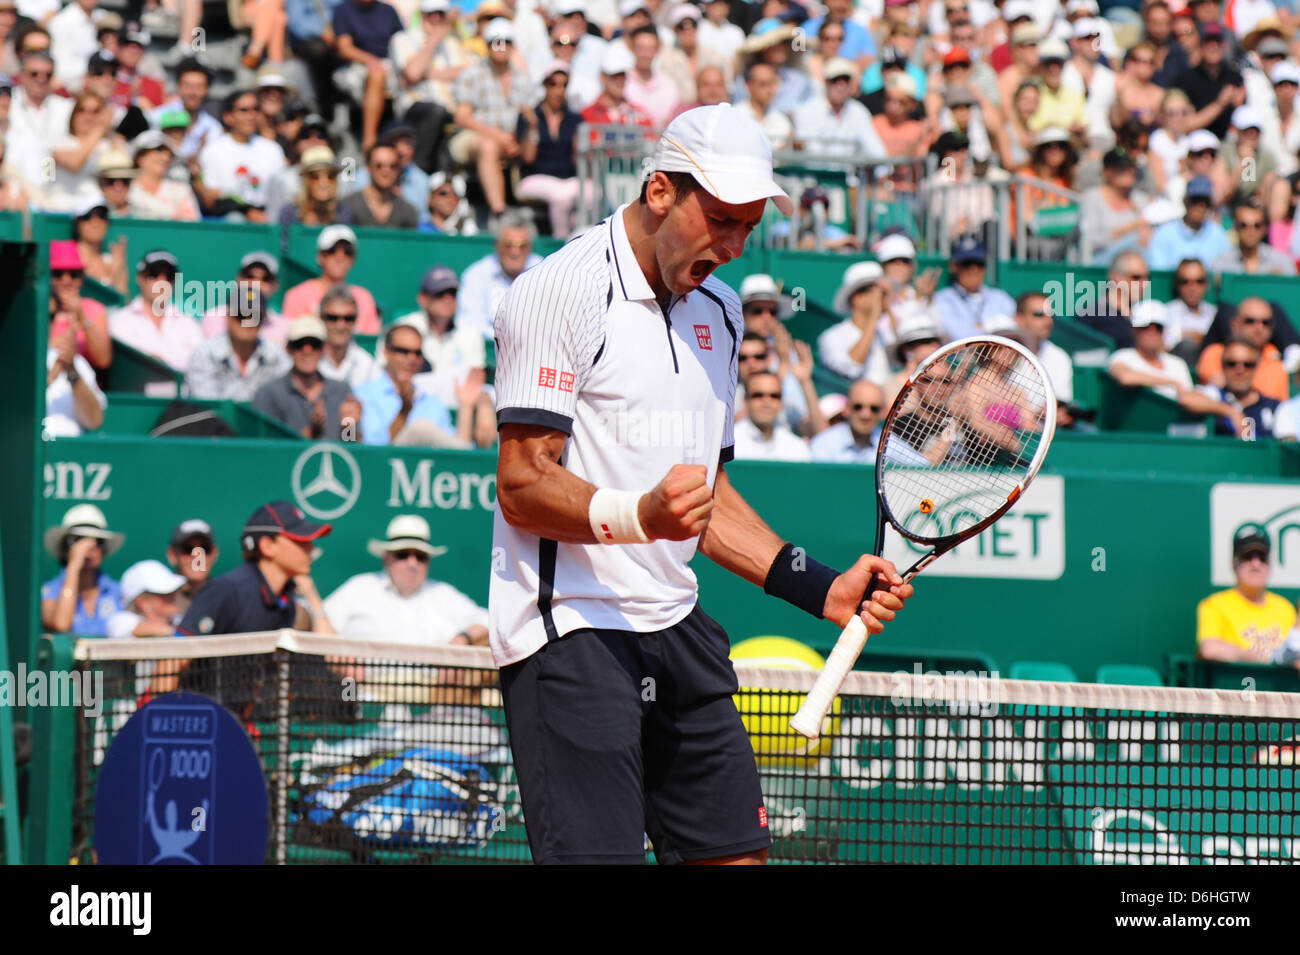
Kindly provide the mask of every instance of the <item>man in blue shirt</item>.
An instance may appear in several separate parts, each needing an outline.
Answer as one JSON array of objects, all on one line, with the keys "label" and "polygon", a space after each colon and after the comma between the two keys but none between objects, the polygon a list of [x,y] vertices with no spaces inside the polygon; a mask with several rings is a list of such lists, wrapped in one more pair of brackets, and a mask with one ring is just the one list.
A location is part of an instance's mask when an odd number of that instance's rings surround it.
[{"label": "man in blue shirt", "polygon": [[1219,256],[1230,248],[1225,231],[1210,214],[1213,206],[1213,188],[1209,177],[1197,176],[1188,182],[1185,195],[1185,214],[1182,219],[1168,222],[1158,228],[1152,236],[1148,257],[1151,269],[1174,270],[1183,259],[1197,259],[1208,269]]},{"label": "man in blue shirt", "polygon": [[[837,55],[856,62],[860,70],[867,66],[876,53],[876,44],[870,33],[859,23],[851,18],[854,11],[854,0],[827,0],[826,5],[828,17],[841,23],[845,34]],[[802,28],[806,36],[816,37],[827,17],[816,17],[804,23]]]},{"label": "man in blue shirt", "polygon": [[879,426],[886,409],[884,394],[878,386],[862,378],[854,383],[849,390],[845,421],[833,425],[812,438],[810,446],[810,453],[812,461],[825,461],[874,465],[880,437]]},{"label": "man in blue shirt", "polygon": [[983,284],[987,273],[987,249],[983,241],[974,236],[966,235],[955,243],[952,256],[952,284],[935,294],[932,305],[934,313],[940,323],[940,332],[950,341],[974,335],[982,331],[989,320],[996,317],[1012,317],[1015,313],[1015,303],[1007,292]]},{"label": "man in blue shirt", "polygon": [[457,440],[447,409],[439,398],[418,386],[413,380],[423,365],[422,336],[419,330],[409,325],[396,325],[389,328],[384,337],[384,348],[387,358],[386,374],[356,387],[355,393],[362,406],[362,439],[365,444],[384,445],[392,444],[443,447],[463,447],[464,443]]}]

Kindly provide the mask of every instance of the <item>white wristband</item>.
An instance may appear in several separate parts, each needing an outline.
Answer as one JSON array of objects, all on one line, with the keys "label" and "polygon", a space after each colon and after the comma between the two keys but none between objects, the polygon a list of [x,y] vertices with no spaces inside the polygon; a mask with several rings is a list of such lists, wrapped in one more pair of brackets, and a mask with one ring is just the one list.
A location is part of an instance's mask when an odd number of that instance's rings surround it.
[{"label": "white wristband", "polygon": [[634,542],[645,543],[651,540],[645,533],[638,516],[638,505],[642,492],[602,488],[597,490],[592,497],[589,506],[589,522],[597,541],[603,544],[629,543]]}]

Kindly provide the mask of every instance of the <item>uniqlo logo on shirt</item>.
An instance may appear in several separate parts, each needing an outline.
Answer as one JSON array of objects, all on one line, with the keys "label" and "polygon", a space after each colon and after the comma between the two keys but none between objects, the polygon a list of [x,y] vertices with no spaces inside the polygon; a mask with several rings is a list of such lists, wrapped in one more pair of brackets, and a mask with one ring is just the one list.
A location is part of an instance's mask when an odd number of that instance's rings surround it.
[{"label": "uniqlo logo on shirt", "polygon": [[541,367],[539,371],[538,386],[546,388],[554,388],[556,384],[556,380],[557,374],[556,369],[548,367]]},{"label": "uniqlo logo on shirt", "polygon": [[575,377],[572,372],[563,372],[559,374],[558,384],[559,390],[571,393],[574,385]]},{"label": "uniqlo logo on shirt", "polygon": [[761,806],[758,811],[759,824],[761,828],[768,828],[768,820],[766,808]]},{"label": "uniqlo logo on shirt", "polygon": [[703,350],[712,350],[711,337],[711,331],[708,325],[698,325],[694,325],[694,330],[697,336],[697,340],[699,347]]}]

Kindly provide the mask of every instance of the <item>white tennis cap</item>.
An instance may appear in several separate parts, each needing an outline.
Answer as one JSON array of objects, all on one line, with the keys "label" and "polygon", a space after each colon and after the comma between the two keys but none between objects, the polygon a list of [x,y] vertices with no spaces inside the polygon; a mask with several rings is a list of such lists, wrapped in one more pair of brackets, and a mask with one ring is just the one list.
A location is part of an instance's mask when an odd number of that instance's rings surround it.
[{"label": "white tennis cap", "polygon": [[325,227],[317,238],[317,251],[324,252],[331,250],[340,242],[347,242],[355,248],[358,244],[356,235],[347,225],[336,224]]},{"label": "white tennis cap", "polygon": [[1248,105],[1243,105],[1235,108],[1231,116],[1231,125],[1240,131],[1251,128],[1262,130],[1262,116],[1258,110]]},{"label": "white tennis cap", "polygon": [[1191,132],[1187,137],[1186,144],[1188,153],[1211,149],[1217,151],[1221,146],[1219,138],[1208,130],[1201,129]]},{"label": "white tennis cap", "polygon": [[171,571],[157,560],[144,560],[134,564],[126,570],[121,579],[121,592],[123,605],[129,607],[140,596],[146,593],[166,595],[176,593],[186,582],[186,578]]},{"label": "white tennis cap", "polygon": [[874,250],[878,263],[883,263],[899,259],[916,260],[916,250],[914,245],[908,237],[896,233],[883,237]]},{"label": "white tennis cap", "polygon": [[1031,0],[1007,0],[1003,8],[1003,15],[1006,21],[1010,23],[1017,19],[1025,17],[1033,19],[1034,15],[1034,9]]},{"label": "white tennis cap", "polygon": [[607,45],[602,55],[600,68],[602,74],[612,76],[632,71],[636,66],[634,56],[621,40],[614,40]]},{"label": "white tennis cap", "polygon": [[740,205],[763,199],[772,199],[782,214],[788,216],[793,215],[794,205],[790,198],[776,183],[773,176],[770,142],[750,111],[737,109],[724,104],[697,107],[680,114],[664,131],[655,149],[653,170],[663,172],[689,172],[708,193],[725,203]]},{"label": "white tennis cap", "polygon": [[1132,328],[1144,328],[1154,324],[1163,327],[1167,324],[1167,310],[1164,304],[1155,300],[1145,299],[1132,306],[1130,322]]},{"label": "white tennis cap", "polygon": [[515,30],[511,21],[503,17],[496,17],[488,22],[482,31],[482,40],[489,45],[499,42],[507,42],[513,44],[515,40]]},{"label": "white tennis cap", "polygon": [[1287,59],[1274,66],[1270,73],[1270,78],[1273,84],[1287,82],[1300,85],[1300,66]]}]

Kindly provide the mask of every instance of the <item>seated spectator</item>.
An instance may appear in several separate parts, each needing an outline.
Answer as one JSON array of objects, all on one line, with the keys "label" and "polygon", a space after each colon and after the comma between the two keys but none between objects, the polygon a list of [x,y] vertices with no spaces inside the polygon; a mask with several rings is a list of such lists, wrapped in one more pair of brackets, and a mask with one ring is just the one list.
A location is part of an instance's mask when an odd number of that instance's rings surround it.
[{"label": "seated spectator", "polygon": [[137,174],[130,186],[128,195],[129,213],[132,218],[149,219],[163,219],[171,221],[199,221],[200,212],[191,187],[168,177],[174,156],[173,146],[162,132],[152,130],[141,134],[132,144]]},{"label": "seated spectator", "polygon": [[1162,224],[1153,234],[1149,250],[1151,267],[1157,269],[1173,269],[1180,260],[1194,257],[1207,267],[1229,248],[1223,228],[1210,215],[1213,193],[1211,182],[1207,177],[1198,176],[1187,183],[1184,218]]},{"label": "seated spectator", "polygon": [[808,444],[781,422],[782,408],[781,381],[775,373],[757,371],[748,378],[744,399],[746,410],[745,418],[735,423],[735,459],[757,459],[791,461],[809,461]]},{"label": "seated spectator", "polygon": [[188,161],[197,157],[207,143],[216,141],[223,133],[221,122],[205,109],[210,87],[210,71],[199,59],[187,58],[179,63],[175,70],[176,84],[176,95],[159,106],[150,117],[157,125],[162,114],[169,111],[184,110],[190,118],[183,142],[177,154],[181,159]]},{"label": "seated spectator", "polygon": [[485,339],[493,337],[493,324],[498,306],[518,276],[541,261],[541,257],[531,250],[537,234],[530,218],[522,213],[513,211],[501,217],[494,230],[496,240],[493,252],[473,263],[463,271],[458,299],[457,317],[463,325],[476,330]]},{"label": "seated spectator", "polygon": [[913,117],[920,98],[916,81],[905,72],[894,72],[887,76],[884,87],[884,110],[872,118],[872,123],[876,133],[885,147],[885,155],[892,157],[918,158],[925,155],[931,144],[928,132],[929,127]]},{"label": "seated spectator", "polygon": [[1151,197],[1135,189],[1138,177],[1137,162],[1133,155],[1120,146],[1106,152],[1102,162],[1103,183],[1084,192],[1080,202],[1080,230],[1084,247],[1091,249],[1092,264],[1106,264],[1120,251],[1130,248],[1147,247],[1153,235],[1151,225],[1142,213],[1151,201]]},{"label": "seated spectator", "polygon": [[91,93],[84,93],[75,100],[66,132],[51,148],[53,179],[44,185],[42,207],[45,211],[68,212],[98,194],[95,179],[99,158],[116,145],[117,138],[113,132],[112,114],[104,100]]},{"label": "seated spectator", "polygon": [[807,45],[791,42],[798,36],[792,23],[784,23],[776,17],[764,17],[755,24],[740,51],[743,56],[737,59],[741,67],[740,74],[733,82],[733,102],[738,105],[744,102],[747,95],[742,79],[753,61],[766,62],[778,71],[780,80],[777,95],[771,107],[782,113],[791,114],[813,97],[812,83],[802,64],[802,52]]},{"label": "seated spectator", "polygon": [[1297,620],[1296,609],[1288,599],[1267,590],[1270,573],[1271,546],[1268,537],[1251,525],[1240,530],[1233,540],[1233,566],[1237,585],[1232,589],[1216,593],[1202,600],[1197,607],[1197,655],[1206,660],[1231,662],[1296,664],[1286,649]]},{"label": "seated spectator", "polygon": [[882,267],[877,262],[858,262],[846,269],[832,306],[838,314],[848,313],[848,318],[826,330],[818,337],[818,354],[821,364],[847,379],[865,378],[883,386],[890,373],[888,358],[878,337],[888,295]]},{"label": "seated spectator", "polygon": [[[318,307],[326,291],[337,284],[344,284],[356,260],[358,245],[356,234],[347,225],[331,225],[322,230],[317,239],[317,261],[322,270],[321,275],[307,280],[288,290],[283,298],[283,312],[289,318],[318,313]],[[347,285],[358,306],[357,334],[378,334],[380,327],[377,306],[368,290],[358,285]]]},{"label": "seated spectator", "polygon": [[97,5],[96,0],[78,0],[67,4],[48,21],[56,67],[57,84],[64,89],[80,90],[87,60],[99,47],[95,22],[92,16]]},{"label": "seated spectator", "polygon": [[120,588],[122,609],[113,614],[107,622],[105,635],[110,638],[155,637],[174,636],[180,613],[178,595],[186,583],[186,578],[169,570],[158,560],[143,560],[132,565],[123,574]]},{"label": "seated spectator", "polygon": [[941,333],[951,341],[974,335],[983,330],[986,322],[994,316],[1008,316],[1015,312],[1015,303],[1006,292],[986,285],[984,281],[987,275],[987,248],[982,240],[968,234],[954,243],[951,261],[951,284],[935,293],[932,302],[932,310]]},{"label": "seated spectator", "polygon": [[929,212],[937,227],[943,229],[949,238],[955,239],[965,234],[982,234],[998,215],[997,199],[993,187],[975,177],[969,159],[971,145],[965,134],[960,132],[944,132],[935,141],[933,152],[943,176],[924,182],[922,202],[929,205]]},{"label": "seated spectator", "polygon": [[[1057,191],[1030,182],[1023,190],[1012,190],[1011,219],[1015,222],[1024,221],[1031,233],[1036,226],[1035,217],[1042,210],[1067,203],[1059,190],[1073,190],[1078,155],[1069,130],[1059,126],[1049,126],[1038,131],[1029,161],[1017,172],[1023,177],[1045,183]],[[1024,194],[1021,208],[1020,194]]]},{"label": "seated spectator", "polygon": [[[714,105],[731,102],[726,75],[722,67],[714,66],[706,66],[697,70],[694,79],[696,91],[696,100],[679,108],[678,114],[699,106]],[[570,94],[571,105],[574,97]]]},{"label": "seated spectator", "polygon": [[393,7],[381,0],[344,0],[333,12],[333,34],[337,55],[347,64],[334,74],[334,83],[362,106],[362,150],[368,150],[377,140],[380,123],[388,97],[397,91],[396,69],[389,57],[391,40],[403,29],[401,19]]},{"label": "seated spectator", "polygon": [[389,522],[384,540],[371,539],[366,549],[382,562],[382,570],[354,575],[337,588],[325,601],[325,610],[336,630],[347,636],[368,637],[427,646],[488,643],[487,612],[454,586],[428,578],[430,559],[447,553],[447,547],[432,545],[429,524],[418,515],[400,515]]},{"label": "seated spectator", "polygon": [[1216,272],[1280,275],[1296,275],[1296,263],[1289,255],[1267,244],[1265,240],[1268,233],[1267,215],[1263,205],[1257,201],[1250,201],[1236,205],[1234,212],[1234,229],[1237,239],[1237,247],[1230,247],[1214,259],[1209,268]]},{"label": "seated spectator", "polygon": [[502,164],[520,157],[522,147],[515,136],[520,110],[533,105],[537,99],[535,87],[525,72],[512,63],[515,36],[514,27],[508,19],[495,18],[484,27],[483,38],[489,45],[488,56],[467,66],[454,83],[455,122],[459,129],[448,143],[449,156],[459,167],[474,164],[492,216],[498,216],[506,210],[505,179]]},{"label": "seated spectator", "polygon": [[682,100],[680,92],[673,80],[659,69],[657,62],[661,49],[661,40],[657,29],[650,24],[636,29],[626,38],[634,59],[634,67],[628,72],[625,90],[627,97],[649,116],[655,128],[664,128],[676,114]]},{"label": "seated spectator", "polygon": [[103,195],[104,202],[111,217],[125,218],[130,216],[129,191],[131,183],[137,173],[132,160],[126,153],[113,150],[100,157],[97,169],[97,182]]},{"label": "seated spectator", "polygon": [[297,194],[280,207],[279,222],[283,230],[282,245],[288,242],[287,226],[294,224],[314,225],[351,224],[353,220],[353,209],[340,202],[338,180],[340,167],[332,150],[327,146],[311,146],[303,152],[297,174],[299,184]]},{"label": "seated spectator", "polygon": [[154,250],[145,254],[136,265],[136,281],[140,293],[126,305],[110,312],[108,317],[110,333],[115,340],[161,360],[176,370],[184,372],[194,351],[203,340],[198,322],[181,312],[173,302],[173,288],[178,268],[177,259],[166,250]]},{"label": "seated spectator", "polygon": [[[1263,395],[1283,402],[1290,397],[1288,378],[1279,350],[1270,342],[1275,319],[1272,305],[1262,298],[1252,297],[1243,300],[1238,306],[1230,324],[1230,336],[1245,340],[1261,351],[1252,386]],[[1225,346],[1220,342],[1205,346],[1196,365],[1198,379],[1204,384],[1221,387],[1226,384],[1223,374],[1222,357]]]},{"label": "seated spectator", "polygon": [[[821,413],[817,392],[812,380],[815,364],[811,348],[804,342],[794,340],[780,319],[784,309],[789,309],[789,300],[783,297],[774,279],[765,273],[752,273],[743,280],[739,290],[745,329],[740,351],[740,385],[744,385],[749,371],[767,370],[775,372],[782,381],[783,397],[783,422],[798,435],[810,436],[824,430],[829,423]],[[751,364],[747,370],[743,355],[745,341],[755,338],[761,343],[766,364]],[[743,416],[743,405],[736,410]]]},{"label": "seated spectator", "polygon": [[319,306],[319,313],[326,330],[326,339],[319,367],[320,374],[331,380],[342,382],[354,388],[380,374],[380,370],[374,358],[354,341],[354,332],[358,319],[358,307],[355,298],[347,286],[339,284],[332,287],[324,294]]},{"label": "seated spectator", "polygon": [[[1240,436],[1245,440],[1267,439],[1274,437],[1275,417],[1281,401],[1260,394],[1252,384],[1260,359],[1260,348],[1248,339],[1233,337],[1224,344],[1221,355],[1223,386],[1203,385],[1200,389],[1210,397],[1239,409],[1247,420]],[[1233,437],[1236,433],[1230,420],[1219,418],[1215,424],[1215,434]]]},{"label": "seated spectator", "polygon": [[873,251],[884,273],[887,294],[885,308],[890,321],[881,323],[878,333],[883,343],[893,345],[895,332],[894,326],[909,316],[927,312],[941,276],[940,268],[929,268],[917,276],[917,254],[915,246],[906,235],[892,232],[884,235],[876,244]]},{"label": "seated spectator", "polygon": [[88,362],[76,353],[76,338],[72,326],[66,325],[60,332],[51,334],[47,351],[47,378],[45,404],[45,416],[42,423],[42,434],[45,439],[79,435],[85,431],[97,430],[102,424],[107,401],[95,381],[94,371]]},{"label": "seated spectator", "polygon": [[[436,167],[446,127],[451,121],[454,102],[452,88],[456,79],[473,60],[459,40],[455,13],[448,0],[420,0],[420,22],[393,37],[390,46],[391,58],[396,68],[399,90],[395,103],[397,113],[414,128],[414,164],[428,172]],[[419,207],[420,203],[407,194],[408,200]]]},{"label": "seated spectator", "polygon": [[278,129],[284,114],[289,87],[283,75],[271,64],[257,71],[254,89],[257,99],[258,109],[256,116],[258,122],[257,131],[260,136],[281,145],[282,151],[285,145],[280,143]]},{"label": "seated spectator", "polygon": [[1167,304],[1168,327],[1166,331],[1166,348],[1190,364],[1194,363],[1200,351],[1201,343],[1217,314],[1217,308],[1204,300],[1210,282],[1206,268],[1198,259],[1183,259],[1174,271],[1173,284],[1175,298]]},{"label": "seated spectator", "polygon": [[195,518],[183,521],[173,530],[166,553],[167,563],[184,578],[185,582],[177,593],[178,611],[181,615],[187,610],[193,598],[209,581],[212,569],[219,559],[219,552],[211,526],[204,520]]},{"label": "seated spectator", "polygon": [[[423,277],[416,299],[420,308],[397,319],[396,324],[406,324],[417,329],[423,337],[423,353],[431,368],[437,396],[448,408],[457,407],[459,415],[473,414],[473,403],[486,380],[485,341],[478,331],[457,322],[457,297],[460,281],[454,269],[434,264]],[[467,401],[461,400],[460,391],[468,388]]]},{"label": "seated spectator", "polygon": [[1074,318],[1081,324],[1108,337],[1120,348],[1133,348],[1134,342],[1129,316],[1134,306],[1149,294],[1150,272],[1141,252],[1135,250],[1117,254],[1111,262],[1108,272],[1104,298],[1080,303],[1064,303],[1067,308],[1074,305]]},{"label": "seated spectator", "polygon": [[[1269,148],[1261,143],[1263,120],[1260,111],[1253,106],[1243,105],[1235,108],[1231,114],[1231,129],[1236,133],[1222,143],[1219,160],[1227,177],[1233,184],[1233,192],[1224,199],[1228,204],[1237,205],[1252,201],[1261,201],[1268,197],[1278,176],[1279,157]],[[1251,175],[1241,174],[1249,168]]]},{"label": "seated spectator", "polygon": [[635,68],[635,59],[624,43],[612,41],[603,52],[600,67],[601,93],[596,99],[581,110],[582,121],[592,125],[634,125],[651,128],[655,122],[651,117],[626,97],[627,75]]},{"label": "seated spectator", "polygon": [[1164,306],[1154,300],[1143,300],[1133,307],[1131,322],[1136,347],[1119,349],[1110,355],[1107,366],[1109,373],[1120,384],[1131,387],[1148,387],[1155,392],[1177,402],[1186,410],[1194,414],[1213,414],[1229,418],[1237,434],[1243,427],[1243,416],[1240,410],[1197,391],[1193,388],[1189,369],[1181,359],[1163,351],[1163,327],[1166,320]]},{"label": "seated spectator", "polygon": [[417,328],[397,323],[388,329],[383,338],[387,364],[384,374],[355,388],[356,396],[362,406],[362,441],[374,445],[413,445],[435,447],[464,447],[467,443],[456,437],[447,408],[437,397],[414,380],[423,364],[422,337]]},{"label": "seated spectator", "polygon": [[381,228],[414,229],[419,225],[419,212],[398,191],[399,158],[395,147],[379,141],[366,152],[368,182],[339,202],[340,210],[348,210],[350,222],[356,225]]},{"label": "seated spectator", "polygon": [[516,137],[522,145],[520,177],[515,193],[518,200],[546,202],[552,235],[561,238],[569,236],[576,226],[576,207],[579,195],[576,161],[576,134],[582,118],[567,106],[565,98],[570,68],[557,59],[547,67],[543,78],[544,98],[537,108],[521,108]]},{"label": "seated spectator", "polygon": [[846,420],[831,426],[812,438],[809,449],[811,460],[869,465],[874,465],[880,437],[880,424],[887,409],[882,389],[870,381],[860,380],[853,383],[849,389]]},{"label": "seated spectator", "polygon": [[126,237],[122,235],[109,246],[106,241],[109,210],[101,195],[83,203],[74,213],[72,228],[72,240],[76,247],[79,261],[83,263],[84,275],[125,295],[127,278]]},{"label": "seated spectator", "polygon": [[190,396],[197,399],[222,399],[247,402],[252,400],[262,386],[285,373],[291,363],[280,346],[263,338],[260,328],[267,301],[258,290],[242,285],[227,301],[226,332],[203,340],[193,353],[186,371],[185,384]]},{"label": "seated spectator", "polygon": [[16,145],[21,141],[24,145],[24,155],[9,156],[10,163],[23,170],[29,182],[42,185],[49,178],[42,175],[52,154],[68,134],[74,102],[70,99],[53,94],[52,86],[54,64],[48,53],[30,53],[23,56],[18,88],[13,91],[8,112],[7,140]]},{"label": "seated spectator", "polygon": [[[415,142],[413,129],[404,123],[392,124],[382,132],[376,145],[390,147],[396,152],[397,164],[395,184],[392,189],[414,208],[423,221],[421,213],[427,200],[429,189],[429,175],[415,161]],[[368,167],[358,170],[354,178],[353,191],[360,192],[373,181]]]},{"label": "seated spectator", "polygon": [[826,68],[835,75],[828,76],[824,93],[811,95],[793,114],[794,147],[832,156],[866,155],[870,157],[884,157],[890,154],[877,131],[867,107],[854,98],[853,74],[845,75],[844,64],[832,63]]},{"label": "seated spectator", "polygon": [[449,177],[445,172],[437,171],[429,177],[430,190],[427,203],[428,219],[418,227],[423,231],[451,235],[477,235],[478,227],[465,193],[463,182],[459,177]]},{"label": "seated spectator", "polygon": [[1073,402],[1073,365],[1070,354],[1049,340],[1054,327],[1054,318],[1048,296],[1038,291],[1030,290],[1023,293],[1017,298],[1014,318],[1016,326],[1025,339],[1026,347],[1038,357],[1048,377],[1057,401],[1057,427],[1069,427],[1075,423],[1068,406]]},{"label": "seated spectator", "polygon": [[82,295],[85,271],[76,242],[72,240],[59,240],[50,243],[50,264],[51,288],[49,336],[51,341],[68,329],[75,335],[76,353],[87,360],[94,369],[105,369],[110,365],[112,358],[112,346],[105,307],[98,302]]},{"label": "seated spectator", "polygon": [[[789,149],[792,144],[794,130],[793,125],[787,116],[771,108],[778,88],[778,73],[771,65],[760,61],[752,62],[744,78],[748,95],[747,103],[738,108],[750,110],[768,138],[774,151]],[[851,80],[854,68],[846,60],[829,60],[832,71],[838,67],[841,72],[847,67],[847,77]]]},{"label": "seated spectator", "polygon": [[182,147],[191,122],[189,114],[183,110],[175,110],[162,112],[158,120],[158,130],[171,150],[171,159],[166,172],[167,179],[178,183],[190,190],[192,199],[192,178],[189,166],[189,162],[180,158],[179,151]]},{"label": "seated spectator", "polygon": [[121,608],[119,583],[102,570],[103,560],[121,547],[125,539],[123,534],[109,531],[104,514],[92,504],[78,504],[66,512],[59,526],[48,529],[43,536],[45,551],[58,560],[62,569],[58,575],[43,584],[41,590],[41,626],[50,633],[71,633],[81,636],[105,636],[108,619]]},{"label": "seated spectator", "polygon": [[119,62],[113,101],[125,106],[135,105],[146,111],[153,111],[165,101],[165,90],[161,80],[165,74],[156,59],[146,51],[151,41],[151,35],[136,22],[127,22],[117,35],[117,45],[114,52]]},{"label": "seated spectator", "polygon": [[1069,59],[1069,49],[1065,42],[1049,37],[1038,44],[1038,61],[1037,80],[1039,88],[1039,105],[1029,122],[1029,128],[1037,132],[1052,127],[1062,128],[1078,138],[1086,135],[1088,127],[1085,96],[1081,91],[1063,82],[1065,62]]},{"label": "seated spectator", "polygon": [[942,344],[942,339],[926,313],[917,313],[906,317],[898,323],[893,351],[894,362],[901,367],[888,380],[883,389],[886,408],[890,407],[912,374],[929,355],[933,354]]},{"label": "seated spectator", "polygon": [[1180,171],[1176,178],[1166,184],[1166,196],[1173,201],[1181,203],[1185,200],[1187,184],[1194,178],[1203,177],[1209,179],[1212,188],[1211,205],[1211,217],[1216,217],[1219,208],[1230,203],[1235,189],[1234,183],[1235,175],[1220,159],[1222,144],[1214,134],[1204,129],[1197,129],[1188,134],[1186,141],[1186,155]]},{"label": "seated spectator", "polygon": [[589,32],[585,14],[586,6],[585,0],[559,0],[555,22],[551,25],[548,50],[533,52],[531,75],[538,81],[544,78],[537,72],[553,58],[570,66],[570,83],[566,99],[570,109],[579,112],[597,98],[601,92],[600,61],[607,44],[603,37]]},{"label": "seated spectator", "polygon": [[325,323],[319,318],[304,316],[291,321],[287,346],[292,360],[291,370],[262,384],[255,393],[253,403],[258,410],[280,421],[305,438],[315,440],[355,440],[361,411],[348,383],[323,377],[319,369],[327,335]]},{"label": "seated spectator", "polygon": [[[288,326],[288,318],[268,305],[278,288],[279,263],[275,256],[267,252],[256,250],[245,254],[241,260],[234,282],[228,284],[228,297],[248,288],[261,293],[265,309],[260,313],[259,334],[263,340],[282,347],[286,341]],[[209,311],[202,319],[201,330],[205,339],[226,333],[229,314],[228,306],[224,304]]]},{"label": "seated spectator", "polygon": [[267,183],[286,166],[284,153],[276,142],[258,135],[258,99],[254,90],[235,90],[224,100],[222,120],[226,131],[205,145],[198,155],[198,174],[192,181],[205,215],[212,217],[238,217],[254,223],[267,222],[265,209]]},{"label": "seated spectator", "polygon": [[[282,214],[285,207],[293,203],[300,197],[302,186],[302,160],[309,150],[321,147],[330,150],[331,165],[334,161],[328,130],[323,119],[318,114],[308,114],[302,120],[293,138],[290,152],[293,162],[274,175],[268,185],[266,196],[266,211],[269,222],[282,222]],[[321,153],[313,152],[313,156],[317,164],[316,168],[331,168],[320,165]]]},{"label": "seated spectator", "polygon": [[727,0],[707,0],[703,5],[704,18],[699,23],[698,46],[713,51],[728,63],[733,62],[747,39],[745,29],[729,21],[730,6]]}]

